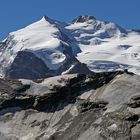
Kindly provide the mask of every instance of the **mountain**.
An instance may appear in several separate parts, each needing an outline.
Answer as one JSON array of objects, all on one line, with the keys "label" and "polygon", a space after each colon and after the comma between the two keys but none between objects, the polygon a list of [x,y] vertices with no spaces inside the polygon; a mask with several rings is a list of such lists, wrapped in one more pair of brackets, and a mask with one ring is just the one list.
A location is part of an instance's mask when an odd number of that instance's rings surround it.
[{"label": "mountain", "polygon": [[98,20],[94,17],[90,16],[81,16],[77,18],[68,26],[66,28],[72,32],[72,34],[77,41],[77,43],[80,49],[81,49],[81,53],[78,53],[77,59],[81,62],[87,64],[88,68],[92,71],[96,72],[109,71],[114,71],[124,69],[128,69],[133,72],[139,74],[140,66],[139,58],[140,44],[140,34],[138,30],[126,30],[119,26],[115,24],[110,22],[106,22]]},{"label": "mountain", "polygon": [[77,74],[58,76],[40,80],[19,80],[21,81],[13,80],[6,80],[0,79],[0,139],[3,140],[139,140],[140,136],[140,76],[128,73],[126,73],[122,72],[112,72],[100,73],[91,75]]},{"label": "mountain", "polygon": [[62,72],[65,73],[75,71],[75,73],[78,65],[80,69],[78,72],[86,73],[90,72],[86,66],[86,65],[82,64],[75,58],[74,53],[80,50],[75,42],[71,37],[72,36],[67,36],[65,29],[63,27],[63,23],[60,23],[47,17],[43,17],[41,20],[26,27],[25,28],[15,32],[10,33],[8,37],[3,41],[3,43],[0,48],[0,71],[2,78],[3,76],[5,77],[15,79],[25,78],[26,79],[37,79],[42,78],[49,77],[62,74]]},{"label": "mountain", "polygon": [[140,62],[140,32],[138,29],[126,30],[114,23],[99,20],[92,16],[85,16],[79,16],[70,23],[66,23],[55,20],[45,16],[40,20],[20,30],[10,33],[6,39],[0,42],[0,127],[0,140],[140,140],[140,91]]},{"label": "mountain", "polygon": [[13,79],[34,79],[45,78],[53,76],[66,74],[71,73],[86,73],[111,71],[115,71],[127,69],[135,73],[139,74],[140,70],[139,52],[140,36],[139,30],[126,30],[114,23],[99,20],[92,16],[84,16],[80,16],[75,19],[70,23],[66,23],[51,19],[46,16],[40,20],[20,30],[10,33],[6,39],[0,43],[0,76]]}]

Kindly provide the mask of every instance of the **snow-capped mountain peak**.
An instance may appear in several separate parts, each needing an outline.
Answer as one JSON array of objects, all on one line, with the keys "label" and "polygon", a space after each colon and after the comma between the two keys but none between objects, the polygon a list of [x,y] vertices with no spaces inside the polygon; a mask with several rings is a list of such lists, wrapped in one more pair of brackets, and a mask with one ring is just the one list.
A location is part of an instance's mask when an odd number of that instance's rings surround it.
[{"label": "snow-capped mountain peak", "polygon": [[76,18],[71,22],[74,23],[81,23],[91,21],[96,20],[96,18],[92,16],[86,15],[84,16],[80,16]]},{"label": "snow-capped mountain peak", "polygon": [[26,79],[39,78],[53,76],[61,74],[63,72],[68,70],[73,64],[74,63],[75,65],[81,63],[75,58],[74,53],[74,51],[77,46],[76,47],[75,41],[70,38],[69,38],[68,34],[65,29],[63,23],[60,27],[61,22],[58,22],[49,18],[45,16],[40,20],[26,27],[15,32],[12,32],[5,41],[5,45],[3,45],[0,49],[0,67],[1,65],[0,71],[1,75],[12,78],[28,78]]},{"label": "snow-capped mountain peak", "polygon": [[56,20],[52,19],[51,18],[47,16],[43,16],[42,19],[43,20],[50,24],[54,25],[58,25],[63,23]]},{"label": "snow-capped mountain peak", "polygon": [[[80,16],[74,20],[69,24],[52,19],[46,16],[45,15],[42,19],[24,28],[14,32],[10,33],[8,37],[0,45],[0,75],[12,78],[30,78],[28,79],[46,77],[58,75],[63,73],[76,72],[84,70],[88,71],[85,65],[81,65],[81,63],[85,63],[91,71],[97,72],[104,71],[112,71],[120,69],[133,69],[133,71],[139,73],[140,58],[139,54],[140,50],[139,48],[140,44],[140,34],[136,31],[128,31],[114,23],[99,20],[92,16]],[[79,66],[83,68],[78,69]]]}]

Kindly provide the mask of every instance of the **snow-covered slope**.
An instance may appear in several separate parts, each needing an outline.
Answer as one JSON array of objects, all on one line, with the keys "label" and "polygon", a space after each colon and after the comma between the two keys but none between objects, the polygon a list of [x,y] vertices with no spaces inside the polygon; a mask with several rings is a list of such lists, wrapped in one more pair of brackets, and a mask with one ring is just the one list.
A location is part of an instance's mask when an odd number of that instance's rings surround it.
[{"label": "snow-covered slope", "polygon": [[78,57],[77,57],[80,62],[87,64],[90,70],[95,71],[93,72],[110,71],[115,71],[121,69],[129,69],[129,71],[131,71],[135,73],[140,74],[140,34],[137,30],[129,31],[126,30],[115,24],[110,22],[106,22],[98,20],[91,16],[80,16],[74,20],[72,24],[68,25],[66,28],[71,31],[76,40],[78,45],[81,50],[81,53],[78,53]]},{"label": "snow-covered slope", "polygon": [[12,78],[30,78],[28,79],[37,78],[48,77],[58,75],[65,71],[67,71],[70,67],[74,65],[79,64],[78,60],[74,57],[73,52],[75,52],[80,51],[71,36],[66,35],[70,33],[64,29],[65,24],[51,19],[47,17],[43,17],[40,21],[34,23],[18,31],[10,33],[8,37],[4,42],[4,43],[0,48],[0,74],[7,77]]},{"label": "snow-covered slope", "polygon": [[[66,58],[64,54],[60,52],[62,52],[62,43],[60,39],[59,40],[60,33],[57,27],[56,28],[54,24],[51,24],[47,21],[46,21],[44,17],[41,20],[31,25],[27,26],[27,27],[16,32],[10,33],[10,35],[8,39],[10,39],[10,43],[8,45],[9,47],[7,47],[6,56],[9,61],[9,63],[13,60],[15,56],[19,51],[23,51],[23,50],[36,52],[35,54],[42,58],[43,60],[48,59],[48,61],[44,61],[47,65],[49,67],[52,69],[56,69],[61,66]],[[42,51],[41,52],[37,50],[41,50],[42,48]],[[10,46],[12,48],[9,48]],[[59,60],[58,58],[59,55]],[[9,50],[9,54],[8,52]],[[12,52],[12,56],[11,54]],[[10,56],[10,60],[9,58]]]},{"label": "snow-covered slope", "polygon": [[136,30],[128,31],[113,23],[99,20],[92,16],[80,16],[71,22],[73,23],[68,24],[51,19],[47,17],[43,17],[40,21],[34,23],[20,30],[10,33],[8,37],[0,44],[0,75],[4,77],[15,78],[27,78],[27,79],[48,77],[68,73],[85,72],[89,72],[85,65],[80,63],[85,63],[91,71],[97,72],[106,71],[114,71],[122,69],[129,69],[129,70],[139,74],[140,72],[140,33]]}]

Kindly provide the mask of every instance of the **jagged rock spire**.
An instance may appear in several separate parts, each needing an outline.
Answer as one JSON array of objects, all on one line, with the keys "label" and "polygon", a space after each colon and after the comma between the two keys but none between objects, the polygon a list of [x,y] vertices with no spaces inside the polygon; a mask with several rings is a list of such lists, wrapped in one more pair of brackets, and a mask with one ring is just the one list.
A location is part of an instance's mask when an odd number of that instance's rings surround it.
[{"label": "jagged rock spire", "polygon": [[95,20],[97,19],[93,16],[86,15],[84,16],[80,16],[73,20],[72,22],[74,23],[81,22],[81,23],[91,20]]}]

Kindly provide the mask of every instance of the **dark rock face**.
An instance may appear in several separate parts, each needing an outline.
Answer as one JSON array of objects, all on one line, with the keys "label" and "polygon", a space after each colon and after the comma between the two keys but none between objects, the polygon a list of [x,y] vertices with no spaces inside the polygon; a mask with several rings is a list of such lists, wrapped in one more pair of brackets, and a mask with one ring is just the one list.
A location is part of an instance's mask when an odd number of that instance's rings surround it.
[{"label": "dark rock face", "polygon": [[67,74],[72,74],[76,73],[83,74],[93,74],[93,72],[91,72],[88,68],[86,64],[82,63],[80,63],[76,62],[72,68],[69,69],[71,70],[67,70],[69,71],[64,73]]},{"label": "dark rock face", "polygon": [[81,22],[81,23],[91,20],[96,20],[96,18],[92,16],[84,15],[86,16],[80,16],[75,19],[72,21],[73,23],[77,22]]},{"label": "dark rock face", "polygon": [[43,61],[42,61],[38,58],[32,53],[30,52],[22,51],[20,52],[19,52],[11,66],[7,72],[6,77],[13,79],[18,79],[22,78],[29,79],[38,79],[44,77],[45,77],[45,75],[48,71],[48,69],[44,63]]},{"label": "dark rock face", "polygon": [[3,140],[23,140],[21,139],[30,140],[92,140],[105,140],[109,139],[114,140],[139,140],[140,136],[140,124],[139,126],[140,118],[140,109],[139,103],[140,93],[139,95],[140,87],[140,77],[132,74],[120,72],[113,72],[109,73],[102,73],[89,75],[79,74],[75,74],[59,76],[50,78],[31,81],[27,80],[22,80],[22,82],[14,80],[4,80],[0,79],[0,135]]},{"label": "dark rock face", "polygon": [[[70,68],[72,63],[75,63],[73,69],[67,72],[67,74],[79,73],[83,74],[87,74],[92,73],[87,67],[85,64],[81,64],[75,57],[68,57],[66,61],[60,68],[56,70],[52,70],[48,68],[44,62],[34,54],[32,52],[24,51],[20,51],[14,60],[14,61],[11,66],[7,69],[5,77],[9,79],[35,79],[46,78],[54,76],[59,75],[64,71],[66,71]],[[66,51],[65,53],[67,54]]]},{"label": "dark rock face", "polygon": [[129,103],[128,104],[129,106],[133,108],[137,108],[140,107],[140,95],[132,97]]}]

